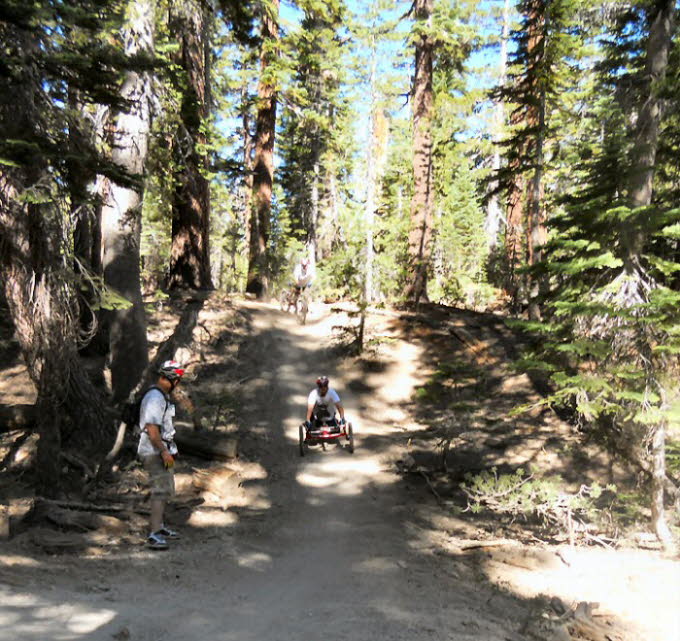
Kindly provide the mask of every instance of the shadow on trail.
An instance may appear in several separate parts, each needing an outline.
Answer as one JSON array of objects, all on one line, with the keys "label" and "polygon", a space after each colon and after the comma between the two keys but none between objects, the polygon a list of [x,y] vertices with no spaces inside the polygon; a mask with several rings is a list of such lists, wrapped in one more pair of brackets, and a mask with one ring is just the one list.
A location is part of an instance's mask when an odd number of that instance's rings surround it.
[{"label": "shadow on trail", "polygon": [[[418,445],[415,456],[419,464],[446,475],[445,483],[460,483],[466,474],[496,467],[501,474],[547,460],[546,453],[550,456],[551,473],[573,483],[588,483],[611,474],[611,459],[602,453],[602,461],[588,460],[589,468],[577,443],[578,437],[551,409],[530,406],[541,399],[544,386],[538,381],[514,369],[513,365],[525,338],[506,327],[504,318],[493,314],[429,305],[423,314],[403,314],[394,325],[394,332],[404,340],[418,345],[421,351],[420,365],[428,377],[407,408],[425,428],[409,435]],[[516,413],[519,406],[529,407],[525,412]]]},{"label": "shadow on trail", "polygon": [[[245,481],[249,490],[256,490],[257,500],[247,506],[225,506],[224,517],[232,519],[222,527],[184,527],[184,540],[162,555],[147,552],[104,559],[78,559],[80,566],[91,570],[80,591],[30,598],[30,584],[12,587],[11,593],[0,584],[0,641],[44,639],[44,620],[50,620],[49,637],[52,641],[121,639],[177,641],[289,641],[293,639],[427,641],[521,641],[520,627],[532,611],[532,604],[485,582],[483,567],[452,556],[433,538],[434,527],[419,509],[438,510],[424,488],[408,487],[387,462],[386,455],[403,447],[406,437],[389,429],[379,431],[379,417],[357,418],[357,450],[353,456],[341,448],[317,449],[302,459],[297,452],[296,429],[303,416],[307,395],[320,368],[334,380],[337,365],[330,349],[281,317],[252,311],[253,335],[240,346],[238,378],[248,378],[242,387],[241,455],[245,461],[256,462],[263,468],[260,477]],[[339,393],[357,408],[366,407],[379,388],[356,374]],[[34,577],[52,577],[61,570],[68,572],[68,559],[38,561],[31,569]],[[372,425],[362,434],[361,423]],[[22,587],[29,596],[21,601]]]}]

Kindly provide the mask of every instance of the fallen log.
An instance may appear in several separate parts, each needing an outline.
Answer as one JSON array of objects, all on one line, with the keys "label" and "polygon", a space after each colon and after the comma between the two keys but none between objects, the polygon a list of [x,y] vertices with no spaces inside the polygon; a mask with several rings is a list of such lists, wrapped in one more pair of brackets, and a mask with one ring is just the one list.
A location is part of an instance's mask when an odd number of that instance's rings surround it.
[{"label": "fallen log", "polygon": [[234,436],[230,436],[216,431],[206,432],[197,432],[187,427],[179,425],[175,436],[175,440],[180,452],[180,456],[183,454],[190,455],[209,460],[229,460],[237,457],[237,445],[238,441]]},{"label": "fallen log", "polygon": [[126,522],[119,518],[98,513],[65,509],[55,506],[49,506],[45,513],[45,518],[53,524],[65,529],[71,529],[83,532],[94,530],[101,531],[111,534],[121,534],[129,531],[129,526]]},{"label": "fallen log", "polygon": [[150,510],[146,507],[117,504],[103,504],[85,503],[81,502],[41,499],[41,502],[55,505],[59,507],[75,510],[99,512],[108,513],[106,512],[118,513],[133,512],[141,514],[148,514]]}]

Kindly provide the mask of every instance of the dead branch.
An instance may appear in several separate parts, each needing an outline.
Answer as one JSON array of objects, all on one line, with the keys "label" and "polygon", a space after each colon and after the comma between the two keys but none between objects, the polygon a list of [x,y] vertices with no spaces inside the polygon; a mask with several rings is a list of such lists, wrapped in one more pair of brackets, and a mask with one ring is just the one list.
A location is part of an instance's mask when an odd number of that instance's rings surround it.
[{"label": "dead branch", "polygon": [[422,475],[426,482],[430,490],[431,490],[437,501],[440,505],[443,504],[443,500],[434,487],[426,473],[421,469],[417,471]]}]

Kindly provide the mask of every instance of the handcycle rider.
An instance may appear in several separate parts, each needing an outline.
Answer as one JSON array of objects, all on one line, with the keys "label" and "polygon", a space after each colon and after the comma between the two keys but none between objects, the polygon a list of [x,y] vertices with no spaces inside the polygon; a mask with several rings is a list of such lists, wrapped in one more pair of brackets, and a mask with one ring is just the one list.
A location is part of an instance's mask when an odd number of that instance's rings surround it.
[{"label": "handcycle rider", "polygon": [[[321,376],[316,379],[316,386],[310,393],[308,397],[307,410],[305,425],[307,431],[313,430],[324,424],[332,427],[334,431],[340,431],[340,426],[346,425],[345,412],[339,396],[335,389],[329,387],[329,378],[326,376]],[[336,409],[340,416],[340,420],[336,420]]]}]

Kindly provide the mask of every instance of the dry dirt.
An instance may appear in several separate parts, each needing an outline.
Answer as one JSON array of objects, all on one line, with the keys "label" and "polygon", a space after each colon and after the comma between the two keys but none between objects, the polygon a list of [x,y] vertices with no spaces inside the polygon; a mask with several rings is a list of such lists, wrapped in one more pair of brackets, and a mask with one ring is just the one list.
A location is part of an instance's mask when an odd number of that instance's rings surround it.
[{"label": "dry dirt", "polygon": [[[211,320],[219,319],[220,310],[202,311],[202,322],[223,362],[217,357],[197,396],[207,402],[240,383],[229,407],[215,409],[240,426],[240,458],[236,463],[212,468],[229,469],[222,487],[203,494],[204,504],[172,512],[173,524],[181,526],[183,538],[166,552],[152,552],[137,544],[71,555],[46,555],[22,535],[0,544],[0,641],[54,640],[273,641],[315,640],[510,641],[571,638],[555,623],[549,599],[557,596],[567,605],[590,602],[593,635],[570,637],[595,641],[674,641],[680,638],[680,563],[653,551],[530,545],[508,542],[488,546],[490,535],[471,520],[452,516],[418,474],[401,475],[395,461],[404,460],[410,437],[422,434],[410,401],[428,373],[427,357],[417,339],[394,332],[388,313],[377,317],[373,335],[390,336],[381,346],[381,367],[358,372],[354,360],[338,357],[332,341],[333,327],[351,322],[345,314],[316,304],[306,327],[269,305],[238,303],[247,324],[246,338],[237,345],[217,338]],[[357,435],[355,454],[341,448],[315,449],[302,459],[297,452],[297,431],[312,380],[321,372],[328,374],[342,398]],[[180,480],[187,480],[196,460],[179,462]]]}]

